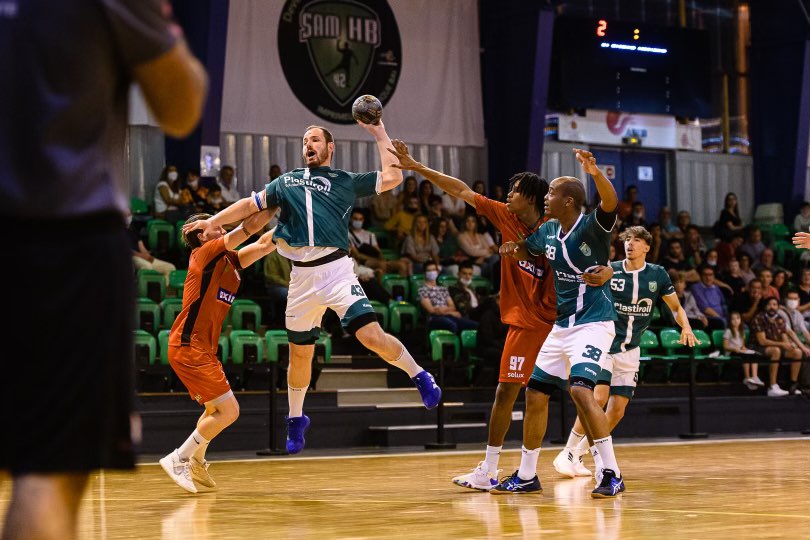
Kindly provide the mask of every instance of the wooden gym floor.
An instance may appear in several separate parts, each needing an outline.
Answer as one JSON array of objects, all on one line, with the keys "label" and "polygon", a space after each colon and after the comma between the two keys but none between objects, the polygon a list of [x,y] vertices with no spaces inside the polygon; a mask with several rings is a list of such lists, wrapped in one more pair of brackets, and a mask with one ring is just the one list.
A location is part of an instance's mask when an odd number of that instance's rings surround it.
[{"label": "wooden gym floor", "polygon": [[[451,484],[450,479],[473,468],[484,452],[427,453],[212,461],[210,471],[219,485],[215,491],[191,495],[177,487],[156,464],[145,464],[129,475],[110,471],[93,475],[82,507],[80,531],[81,539],[241,539],[288,538],[292,539],[439,538],[521,538],[634,539],[797,538],[810,536],[810,438],[788,438],[679,443],[616,445],[628,491],[616,500],[592,500],[589,495],[592,479],[561,479],[550,464],[560,447],[548,447],[541,452],[539,468],[543,494],[498,496],[463,489]],[[501,466],[505,475],[517,468],[520,453],[513,450],[502,453]],[[10,496],[9,477],[0,475],[0,511],[4,511]]]}]

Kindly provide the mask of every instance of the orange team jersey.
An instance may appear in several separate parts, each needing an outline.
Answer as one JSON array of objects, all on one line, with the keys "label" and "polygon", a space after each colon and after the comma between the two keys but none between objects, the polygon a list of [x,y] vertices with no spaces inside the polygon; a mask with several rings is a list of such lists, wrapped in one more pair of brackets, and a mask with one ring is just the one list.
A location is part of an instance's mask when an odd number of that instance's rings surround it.
[{"label": "orange team jersey", "polygon": [[175,320],[170,333],[169,344],[173,346],[190,346],[196,350],[216,352],[223,321],[226,317],[240,285],[238,252],[226,250],[224,237],[206,243],[192,251],[184,287],[182,309]]},{"label": "orange team jersey", "polygon": [[[556,316],[556,296],[553,277],[545,256],[538,256],[533,260],[519,261],[511,257],[501,257],[501,280],[500,299],[501,319],[505,324],[521,328],[545,329],[554,323]],[[477,194],[475,200],[477,213],[488,218],[501,233],[503,242],[512,241],[517,242],[526,238],[538,229],[545,220],[541,220],[532,228],[527,227],[515,215],[508,211],[506,204],[492,200]]]}]

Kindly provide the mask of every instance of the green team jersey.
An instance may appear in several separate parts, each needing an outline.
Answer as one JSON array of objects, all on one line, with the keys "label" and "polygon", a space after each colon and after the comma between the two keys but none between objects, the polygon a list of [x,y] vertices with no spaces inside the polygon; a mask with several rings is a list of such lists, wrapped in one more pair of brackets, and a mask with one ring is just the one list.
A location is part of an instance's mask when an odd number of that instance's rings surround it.
[{"label": "green team jersey", "polygon": [[568,233],[563,235],[559,221],[551,220],[543,224],[536,232],[526,239],[526,245],[530,253],[536,256],[545,255],[554,272],[554,280],[557,299],[557,316],[555,324],[562,327],[571,327],[585,323],[617,320],[609,287],[607,283],[599,287],[587,286],[581,275],[596,266],[609,264],[610,231],[616,219],[615,213],[608,213],[598,209],[586,215],[582,214]]},{"label": "green team jersey", "polygon": [[624,265],[624,261],[611,262],[614,274],[610,281],[610,285],[618,318],[615,324],[616,335],[609,352],[612,354],[634,349],[638,347],[642,335],[651,323],[653,309],[660,297],[676,293],[668,273],[662,266],[646,263],[641,269],[634,271],[627,270]]},{"label": "green team jersey", "polygon": [[283,239],[290,247],[302,247],[309,246],[338,248],[348,251],[348,230],[350,216],[356,199],[376,194],[381,176],[377,171],[365,173],[353,173],[325,167],[295,169],[280,176],[265,186],[266,201],[269,206],[280,206],[279,222],[274,237]]}]

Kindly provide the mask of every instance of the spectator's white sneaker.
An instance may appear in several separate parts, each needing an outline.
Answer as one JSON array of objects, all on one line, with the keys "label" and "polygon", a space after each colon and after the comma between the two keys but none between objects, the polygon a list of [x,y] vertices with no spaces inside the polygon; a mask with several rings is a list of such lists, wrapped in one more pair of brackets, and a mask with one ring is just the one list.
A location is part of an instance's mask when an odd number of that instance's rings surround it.
[{"label": "spectator's white sneaker", "polygon": [[591,471],[585,467],[582,461],[582,454],[577,448],[571,447],[565,447],[555,458],[553,462],[553,466],[558,473],[573,478],[580,476],[591,476]]},{"label": "spectator's white sneaker", "polygon": [[743,384],[749,389],[747,390],[754,391],[756,390],[760,387],[755,383],[753,378],[747,378],[743,380]]},{"label": "spectator's white sneaker", "polygon": [[182,488],[192,493],[197,493],[198,490],[194,484],[191,473],[190,460],[182,461],[181,460],[176,450],[159,460],[160,465],[173,481]]},{"label": "spectator's white sneaker", "polygon": [[489,491],[499,484],[497,477],[500,470],[490,473],[486,462],[482,460],[472,472],[464,475],[458,476],[452,479],[453,483],[460,486],[481,491]]},{"label": "spectator's white sneaker", "polygon": [[753,376],[755,377],[751,377],[751,381],[756,385],[760,387],[764,387],[765,385],[765,383],[757,376]]},{"label": "spectator's white sneaker", "polygon": [[193,481],[205,487],[212,488],[216,487],[216,483],[208,472],[209,463],[206,460],[200,461],[193,457],[190,460],[191,473]]},{"label": "spectator's white sneaker", "polygon": [[779,397],[788,396],[789,392],[780,388],[778,384],[773,384],[775,385],[770,386],[767,392],[768,397]]}]

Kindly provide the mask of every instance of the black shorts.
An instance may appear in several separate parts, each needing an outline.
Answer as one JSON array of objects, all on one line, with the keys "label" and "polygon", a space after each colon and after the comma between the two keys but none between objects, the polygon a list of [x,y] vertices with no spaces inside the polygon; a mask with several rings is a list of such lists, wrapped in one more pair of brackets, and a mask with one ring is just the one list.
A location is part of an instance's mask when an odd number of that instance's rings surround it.
[{"label": "black shorts", "polygon": [[134,302],[134,283],[130,249],[122,218],[116,214],[103,214],[92,217],[43,223],[0,218],[5,226],[11,225],[0,277],[6,289],[6,316],[11,322],[2,335],[2,373],[0,377],[0,409],[4,415],[4,439],[0,447],[0,469],[7,469],[14,475],[34,473],[88,472],[100,468],[134,468],[134,454],[131,426],[134,399],[132,337]]}]

